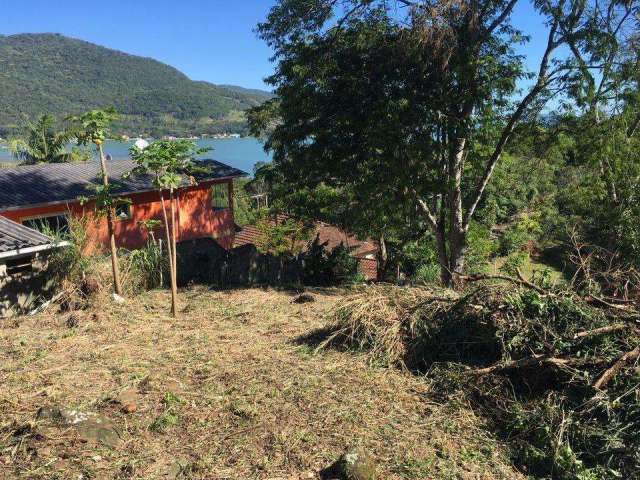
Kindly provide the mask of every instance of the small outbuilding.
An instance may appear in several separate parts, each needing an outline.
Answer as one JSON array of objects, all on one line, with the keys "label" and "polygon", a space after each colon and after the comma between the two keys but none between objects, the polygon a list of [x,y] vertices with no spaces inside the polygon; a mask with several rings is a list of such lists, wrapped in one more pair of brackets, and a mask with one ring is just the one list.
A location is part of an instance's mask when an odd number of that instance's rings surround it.
[{"label": "small outbuilding", "polygon": [[40,274],[45,267],[47,254],[54,248],[64,245],[64,242],[58,242],[38,231],[4,217],[0,216],[0,317],[5,316],[11,308],[23,308],[29,305],[32,301],[49,288],[50,279],[43,278]]}]

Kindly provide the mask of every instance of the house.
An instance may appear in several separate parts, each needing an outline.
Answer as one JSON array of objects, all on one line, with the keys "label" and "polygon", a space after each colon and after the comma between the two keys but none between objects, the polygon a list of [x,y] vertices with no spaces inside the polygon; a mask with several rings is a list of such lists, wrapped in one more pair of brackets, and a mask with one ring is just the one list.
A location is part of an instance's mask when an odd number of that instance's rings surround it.
[{"label": "house", "polygon": [[[104,249],[108,244],[109,239],[106,219],[96,216],[93,201],[81,202],[80,197],[92,197],[91,185],[100,184],[100,167],[98,162],[43,164],[0,169],[0,216],[31,229],[58,232],[68,230],[70,219],[83,217],[88,219],[86,226],[91,249]],[[203,238],[214,238],[223,248],[230,248],[233,243],[234,232],[233,203],[233,179],[245,175],[242,171],[213,160],[198,160],[198,166],[206,168],[206,173],[198,173],[193,179],[183,175],[182,184],[176,193],[177,203],[176,220],[177,240],[182,241]],[[109,176],[114,195],[126,200],[116,206],[115,237],[119,247],[130,249],[139,248],[147,242],[148,232],[141,228],[140,222],[152,219],[162,219],[162,206],[159,193],[154,187],[152,175],[145,175],[123,178],[124,174],[132,170],[135,165],[130,159],[109,162]],[[168,194],[164,194],[165,202],[168,209]],[[158,235],[162,236],[163,229],[159,229]]]},{"label": "house", "polygon": [[[370,239],[364,240],[360,240],[354,236],[335,226],[322,222],[316,221],[313,225],[313,230],[311,234],[311,241],[324,246],[329,252],[341,245],[347,248],[350,252],[351,256],[357,259],[358,267],[358,271],[364,276],[366,280],[376,280],[378,276],[378,267],[377,260],[378,246],[376,242]],[[262,234],[257,226],[253,225],[247,225],[236,233],[233,245],[234,248],[250,245],[259,246]],[[269,221],[280,222],[287,219],[287,215],[280,214]],[[301,246],[302,251],[305,251],[310,245],[306,244]]]}]

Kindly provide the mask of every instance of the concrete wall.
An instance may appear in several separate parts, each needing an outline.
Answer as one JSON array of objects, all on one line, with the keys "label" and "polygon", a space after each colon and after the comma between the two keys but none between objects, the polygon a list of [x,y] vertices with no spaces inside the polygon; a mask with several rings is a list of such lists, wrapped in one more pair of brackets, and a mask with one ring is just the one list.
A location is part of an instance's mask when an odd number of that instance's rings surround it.
[{"label": "concrete wall", "polygon": [[46,254],[36,254],[23,257],[31,259],[33,268],[32,272],[23,273],[12,275],[8,275],[5,260],[0,260],[0,319],[21,311],[28,310],[32,307],[32,303],[42,295],[47,295],[55,285],[48,274],[46,274]]}]

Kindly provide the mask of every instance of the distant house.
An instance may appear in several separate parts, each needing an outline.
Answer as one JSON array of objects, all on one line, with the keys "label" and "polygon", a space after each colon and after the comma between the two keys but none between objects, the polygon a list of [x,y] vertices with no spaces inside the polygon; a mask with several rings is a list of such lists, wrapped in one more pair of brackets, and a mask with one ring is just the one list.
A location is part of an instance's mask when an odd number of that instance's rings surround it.
[{"label": "distant house", "polygon": [[[317,244],[323,245],[329,252],[341,245],[347,248],[350,252],[351,256],[357,260],[359,272],[364,276],[366,280],[376,280],[378,276],[378,267],[377,262],[378,244],[374,241],[369,239],[365,240],[359,240],[354,236],[335,226],[321,222],[315,222],[311,242],[316,241]],[[261,231],[254,225],[247,225],[237,232],[233,243],[234,248],[250,245],[260,246],[261,238]],[[270,221],[279,222],[289,218],[285,215],[279,215]],[[303,251],[307,249],[309,245],[304,244],[302,248]]]},{"label": "distant house", "polygon": [[[45,164],[0,169],[0,216],[32,229],[59,232],[68,230],[70,218],[88,217],[87,230],[92,249],[101,249],[108,245],[108,232],[105,218],[95,218],[93,201],[81,204],[79,197],[91,197],[91,184],[100,184],[100,168],[97,162]],[[239,170],[214,160],[200,160],[197,165],[208,168],[206,173],[198,174],[192,181],[183,175],[183,183],[177,192],[176,228],[178,241],[206,238],[215,239],[223,248],[230,248],[233,243],[234,232],[233,203],[233,179],[247,174]],[[134,168],[133,162],[124,160],[109,162],[109,174],[114,194],[127,200],[116,207],[115,235],[118,246],[129,249],[138,248],[146,244],[148,233],[139,226],[141,221],[162,218],[162,207],[159,195],[149,175],[134,176],[124,179],[122,175]],[[158,235],[162,236],[163,229],[158,229]],[[167,194],[164,199],[168,207]]]}]

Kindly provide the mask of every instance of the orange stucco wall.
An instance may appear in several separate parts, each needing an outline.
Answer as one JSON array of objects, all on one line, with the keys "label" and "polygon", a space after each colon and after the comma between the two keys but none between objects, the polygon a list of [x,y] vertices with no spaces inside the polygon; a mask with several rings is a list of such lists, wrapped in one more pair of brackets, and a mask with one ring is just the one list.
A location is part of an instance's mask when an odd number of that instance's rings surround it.
[{"label": "orange stucco wall", "polygon": [[[231,208],[217,211],[212,208],[210,189],[215,182],[205,182],[198,185],[179,190],[177,197],[176,222],[177,236],[178,242],[200,238],[214,238],[223,248],[231,248],[233,244],[234,228],[233,212]],[[117,247],[129,249],[139,248],[147,242],[147,233],[139,227],[139,222],[151,219],[163,220],[162,206],[158,192],[144,192],[125,196],[132,201],[130,208],[130,218],[123,220],[117,220],[115,226]],[[95,216],[92,202],[87,203],[83,207],[77,200],[66,204],[60,204],[5,211],[0,211],[1,215],[18,222],[35,217],[67,213],[76,218],[84,217],[87,221],[87,233],[91,241],[90,249],[105,249],[108,245],[108,230],[105,218]],[[223,181],[228,184],[230,205],[233,205],[233,187],[231,181]],[[164,226],[157,229],[155,236],[164,238]],[[169,214],[170,208],[167,194],[165,194],[165,205]]]}]

